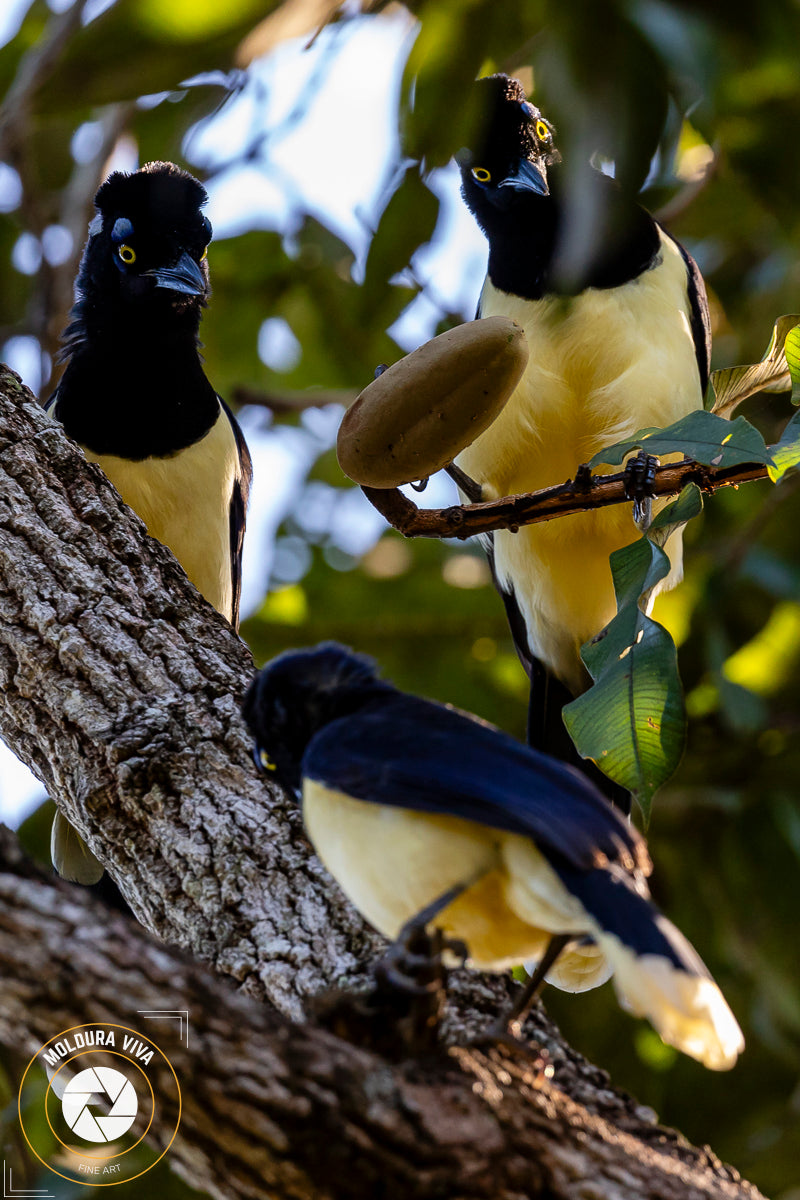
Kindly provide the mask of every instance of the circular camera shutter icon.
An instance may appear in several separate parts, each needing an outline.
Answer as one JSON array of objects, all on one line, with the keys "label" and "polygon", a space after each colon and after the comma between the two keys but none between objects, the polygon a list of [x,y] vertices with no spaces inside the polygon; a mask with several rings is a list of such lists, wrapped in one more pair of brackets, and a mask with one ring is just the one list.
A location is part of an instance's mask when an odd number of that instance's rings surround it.
[{"label": "circular camera shutter icon", "polygon": [[[138,1111],[138,1099],[133,1085],[123,1073],[108,1067],[96,1067],[81,1071],[66,1086],[61,1102],[63,1116],[72,1132],[83,1140],[96,1143],[112,1142],[122,1136],[132,1126]],[[92,1112],[90,1106],[104,1104],[111,1100],[111,1110],[105,1115]]]}]

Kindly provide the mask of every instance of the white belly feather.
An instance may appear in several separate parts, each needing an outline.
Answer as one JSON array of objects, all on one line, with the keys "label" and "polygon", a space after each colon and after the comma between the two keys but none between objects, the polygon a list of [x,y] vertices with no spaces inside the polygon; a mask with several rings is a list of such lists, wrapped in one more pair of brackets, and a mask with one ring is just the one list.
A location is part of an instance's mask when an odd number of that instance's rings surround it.
[{"label": "white belly feather", "polygon": [[232,619],[233,593],[229,515],[233,485],[238,472],[238,453],[232,427],[221,409],[220,415],[213,427],[202,440],[172,456],[164,458],[153,457],[137,462],[111,455],[98,455],[86,450],[87,459],[100,465],[124,500],[143,520],[150,534],[171,550],[192,582],[206,599],[228,619]]},{"label": "white belly feather", "polygon": [[[487,279],[481,299],[482,315],[508,315],[524,328],[531,356],[523,378],[497,421],[457,458],[458,465],[483,486],[486,499],[541,489],[574,477],[576,468],[604,447],[649,426],[665,427],[703,404],[691,328],[685,263],[675,243],[661,232],[662,250],[659,262],[635,281],[611,290],[588,289],[573,300],[549,297],[535,303],[501,292]],[[517,534],[501,531],[494,534],[495,567],[500,585],[513,590],[525,620],[532,651],[576,692],[583,687],[579,647],[607,623],[616,612],[608,554],[639,537],[627,504],[522,528]],[[679,533],[666,544],[673,568],[660,590],[674,586],[682,575],[682,540]]]}]

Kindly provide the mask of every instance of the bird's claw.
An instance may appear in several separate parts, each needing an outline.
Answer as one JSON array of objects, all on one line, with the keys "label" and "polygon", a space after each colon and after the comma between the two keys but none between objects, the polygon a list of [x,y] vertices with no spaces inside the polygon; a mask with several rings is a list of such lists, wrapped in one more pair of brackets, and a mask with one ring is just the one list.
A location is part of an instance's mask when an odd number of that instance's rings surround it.
[{"label": "bird's claw", "polygon": [[442,959],[443,952],[447,951],[454,955],[463,965],[469,955],[464,941],[447,937],[439,927],[429,931],[424,923],[413,919],[402,928],[397,939],[375,967],[375,975],[378,986],[393,989],[414,997],[426,996],[443,988],[446,980],[446,971]]},{"label": "bird's claw", "polygon": [[593,484],[592,469],[588,463],[583,463],[577,468],[574,479],[572,482],[573,491],[581,493],[587,493],[591,491]]},{"label": "bird's claw", "polygon": [[442,960],[443,952],[449,951],[462,961],[467,958],[467,950],[462,942],[449,938],[439,928],[427,929],[423,916],[407,923],[401,930],[397,939],[374,969],[375,986],[369,1002],[375,1010],[383,1013],[384,1037],[393,1044],[384,1046],[384,1052],[396,1055],[419,1054],[433,1051],[438,1044],[438,1032],[446,996],[447,971]]},{"label": "bird's claw", "polygon": [[624,469],[624,488],[626,497],[633,500],[633,520],[643,533],[648,529],[652,520],[652,491],[656,476],[656,469],[660,465],[659,459],[641,449],[638,454],[627,462]]},{"label": "bird's claw", "polygon": [[413,954],[395,944],[375,966],[374,973],[376,984],[380,990],[393,990],[414,998],[427,996],[436,991],[441,983],[441,969],[434,956],[421,954]]}]

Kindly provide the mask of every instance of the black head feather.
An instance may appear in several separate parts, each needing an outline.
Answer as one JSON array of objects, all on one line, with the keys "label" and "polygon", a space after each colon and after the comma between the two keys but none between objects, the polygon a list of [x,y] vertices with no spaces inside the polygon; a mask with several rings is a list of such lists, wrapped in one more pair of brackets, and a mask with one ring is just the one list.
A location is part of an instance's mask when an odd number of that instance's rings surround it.
[{"label": "black head feather", "polygon": [[535,194],[519,178],[520,166],[530,164],[535,168],[530,178],[541,177],[541,185],[537,197],[540,201],[548,196],[547,169],[560,160],[554,141],[555,129],[535,105],[528,101],[520,82],[501,73],[477,81],[476,86],[480,95],[482,121],[476,133],[474,146],[460,155],[463,191],[466,202],[487,234],[508,210],[526,206]]},{"label": "black head feather", "polygon": [[[205,189],[194,177],[170,163],[152,162],[133,174],[114,172],[99,189],[94,200],[97,213],[90,226],[75,286],[76,302],[64,338],[66,358],[86,341],[137,336],[160,340],[189,333],[196,338],[201,311],[209,291],[208,273],[204,258],[213,229],[201,210],[208,198]],[[168,285],[182,262],[193,274],[193,283]]]},{"label": "black head feather", "polygon": [[483,118],[476,138],[470,166],[488,166],[499,182],[513,169],[520,158],[543,162],[546,166],[558,161],[560,157],[555,146],[555,128],[534,104],[527,99],[522,83],[501,73],[477,80],[476,87],[480,95]]},{"label": "black head feather", "polygon": [[358,709],[377,695],[395,690],[391,685],[378,679],[376,663],[332,641],[312,648],[284,653],[267,664],[251,683],[243,705],[244,718],[254,738],[257,760],[261,751],[269,764],[265,769],[273,771],[282,786],[298,790],[301,783],[301,763],[307,746],[315,734],[330,722]]},{"label": "black head feather", "polygon": [[205,252],[212,235],[211,224],[201,211],[208,195],[197,180],[171,163],[153,162],[133,174],[113,173],[95,195],[97,212],[91,224],[75,287],[76,301],[63,340],[67,366],[54,397],[54,414],[71,436],[94,453],[120,455],[133,460],[172,454],[204,437],[219,415],[219,399],[204,373],[198,349],[199,322],[209,288]]},{"label": "black head feather", "polygon": [[201,250],[209,239],[203,240],[203,223],[197,219],[208,200],[206,189],[189,173],[168,162],[150,162],[134,173],[114,172],[101,186],[96,194],[94,204],[102,218],[104,228],[109,231],[118,217],[127,217],[138,231],[141,224],[142,233],[160,234],[170,230],[191,240],[198,240]]},{"label": "black head feather", "polygon": [[554,128],[535,106],[526,100],[521,83],[504,75],[496,75],[477,81],[484,116],[472,149],[461,156],[462,191],[467,204],[490,242],[489,277],[499,289],[531,300],[549,294],[574,295],[588,287],[614,288],[637,277],[655,261],[660,245],[657,227],[651,216],[620,190],[615,181],[585,163],[571,164],[568,180],[554,141]]}]

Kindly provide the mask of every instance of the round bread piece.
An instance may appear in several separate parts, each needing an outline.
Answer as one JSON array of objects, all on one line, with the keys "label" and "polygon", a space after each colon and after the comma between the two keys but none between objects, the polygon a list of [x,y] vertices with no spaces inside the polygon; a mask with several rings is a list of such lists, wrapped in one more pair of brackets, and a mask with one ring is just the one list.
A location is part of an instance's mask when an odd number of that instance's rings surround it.
[{"label": "round bread piece", "polygon": [[437,336],[394,364],[364,389],[342,419],[337,442],[337,457],[342,470],[359,485],[387,489],[427,477],[448,464],[491,425],[503,408],[522,375],[528,359],[528,345],[520,325],[506,317],[494,316],[466,323]]}]

